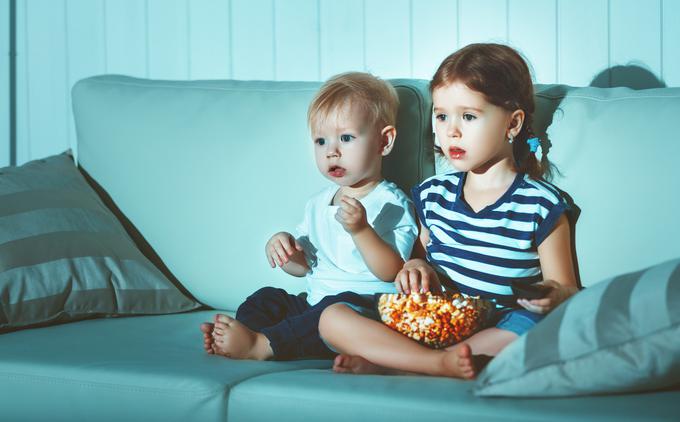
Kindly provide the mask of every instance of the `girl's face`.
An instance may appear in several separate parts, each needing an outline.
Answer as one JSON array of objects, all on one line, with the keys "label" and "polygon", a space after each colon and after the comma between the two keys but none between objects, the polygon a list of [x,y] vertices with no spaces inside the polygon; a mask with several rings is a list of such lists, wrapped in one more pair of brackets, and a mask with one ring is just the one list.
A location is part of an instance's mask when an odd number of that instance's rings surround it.
[{"label": "girl's face", "polygon": [[515,131],[511,131],[514,113],[510,112],[487,101],[484,95],[469,88],[459,81],[436,88],[433,92],[433,112],[435,116],[435,130],[443,152],[454,167],[460,171],[484,172],[495,164],[507,160],[511,160],[507,163],[512,167],[512,146],[508,141],[508,137],[511,132],[514,137]]}]

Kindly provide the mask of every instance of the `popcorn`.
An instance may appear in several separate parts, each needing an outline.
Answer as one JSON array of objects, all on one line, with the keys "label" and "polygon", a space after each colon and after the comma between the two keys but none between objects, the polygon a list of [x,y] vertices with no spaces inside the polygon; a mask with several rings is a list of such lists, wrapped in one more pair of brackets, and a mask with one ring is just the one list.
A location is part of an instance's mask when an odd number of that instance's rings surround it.
[{"label": "popcorn", "polygon": [[494,305],[489,301],[478,297],[464,296],[459,293],[447,293],[443,295],[434,295],[428,292],[423,294],[381,294],[378,303],[378,310],[383,323],[393,329],[421,343],[434,348],[444,348],[464,340],[482,328]]}]

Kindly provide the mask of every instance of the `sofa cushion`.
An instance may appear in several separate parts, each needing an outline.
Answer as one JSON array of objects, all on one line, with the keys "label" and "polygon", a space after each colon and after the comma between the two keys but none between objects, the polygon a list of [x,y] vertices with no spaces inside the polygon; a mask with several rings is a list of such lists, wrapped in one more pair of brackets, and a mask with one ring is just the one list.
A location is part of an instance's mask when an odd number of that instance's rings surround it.
[{"label": "sofa cushion", "polygon": [[632,421],[647,420],[668,421],[677,419],[677,402],[680,398],[680,391],[659,392],[655,394],[636,394],[601,397],[553,398],[540,400],[516,398],[491,398],[477,397],[472,393],[473,381],[423,376],[393,376],[336,374],[329,370],[307,369],[295,371],[273,373],[247,379],[232,388],[229,396],[228,413],[230,421],[312,421],[337,422],[366,420],[373,421],[473,421],[477,422],[506,421]]},{"label": "sofa cushion", "polygon": [[[73,89],[74,112],[78,137],[78,162],[100,185],[151,246],[173,275],[200,301],[216,308],[235,309],[250,293],[265,285],[276,285],[294,293],[304,290],[304,282],[268,266],[263,247],[271,234],[284,230],[292,232],[302,218],[307,199],[330,183],[317,170],[313,156],[313,145],[306,123],[306,108],[321,84],[316,82],[210,81],[156,81],[117,76],[102,76],[81,80]],[[394,81],[401,101],[396,146],[385,162],[385,175],[406,190],[433,172],[427,83],[423,81]]]},{"label": "sofa cushion", "polygon": [[66,321],[105,315],[160,314],[194,309],[200,305],[185,296],[156,269],[138,250],[123,228],[81,176],[69,156],[63,154],[27,163],[23,166],[0,169],[0,333],[22,327],[59,321]]},{"label": "sofa cushion", "polygon": [[50,327],[19,331],[0,335],[0,408],[2,421],[90,421],[94,422],[133,421],[185,422],[190,421],[227,421],[228,395],[235,384],[246,379],[272,372],[311,368],[328,368],[330,361],[267,362],[236,361],[205,353],[199,324],[211,318],[215,311],[200,311],[182,314],[90,320]]},{"label": "sofa cushion", "polygon": [[613,277],[579,293],[557,308],[527,334],[511,344],[492,361],[478,378],[475,393],[481,396],[568,396],[652,390],[680,385],[680,258],[636,272]]}]

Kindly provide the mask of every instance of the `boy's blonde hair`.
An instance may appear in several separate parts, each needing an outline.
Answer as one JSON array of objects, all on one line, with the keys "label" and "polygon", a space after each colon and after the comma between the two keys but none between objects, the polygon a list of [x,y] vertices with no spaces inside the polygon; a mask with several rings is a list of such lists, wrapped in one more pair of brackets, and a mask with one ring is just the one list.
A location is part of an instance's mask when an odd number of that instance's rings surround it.
[{"label": "boy's blonde hair", "polygon": [[367,122],[380,130],[389,125],[396,126],[396,122],[399,103],[397,92],[391,84],[368,73],[360,72],[347,72],[332,77],[324,83],[313,99],[308,110],[308,125],[312,128],[321,121],[333,111],[341,107],[348,101],[352,107],[360,107],[366,116]]}]

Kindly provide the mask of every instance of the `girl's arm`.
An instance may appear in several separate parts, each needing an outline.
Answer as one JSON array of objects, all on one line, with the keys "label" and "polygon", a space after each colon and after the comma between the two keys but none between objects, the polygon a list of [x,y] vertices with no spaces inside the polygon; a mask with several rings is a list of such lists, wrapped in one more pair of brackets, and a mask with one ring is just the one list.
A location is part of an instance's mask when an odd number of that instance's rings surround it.
[{"label": "girl's arm", "polygon": [[418,240],[415,244],[412,252],[411,259],[404,264],[403,268],[397,275],[395,281],[395,286],[398,292],[407,294],[412,293],[418,293],[422,291],[429,291],[437,293],[441,291],[441,282],[438,275],[426,260],[426,247],[430,240],[430,231],[419,221],[419,233]]},{"label": "girl's arm", "polygon": [[519,299],[518,303],[530,311],[538,313],[546,313],[553,309],[578,291],[571,248],[571,239],[570,226],[565,215],[561,215],[554,229],[538,247],[539,260],[544,281],[542,283],[552,288],[547,297],[533,300]]}]

